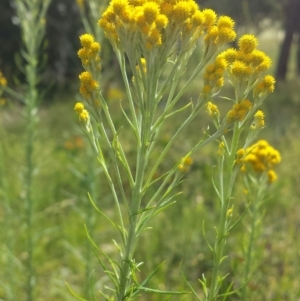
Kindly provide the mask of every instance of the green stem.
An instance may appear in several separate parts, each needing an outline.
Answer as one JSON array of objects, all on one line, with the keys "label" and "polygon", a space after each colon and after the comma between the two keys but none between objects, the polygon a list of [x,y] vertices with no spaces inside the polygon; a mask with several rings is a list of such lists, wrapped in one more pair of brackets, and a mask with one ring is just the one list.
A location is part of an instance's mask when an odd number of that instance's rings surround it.
[{"label": "green stem", "polygon": [[12,221],[13,211],[10,205],[10,197],[8,192],[9,184],[7,178],[7,167],[5,163],[5,155],[8,149],[4,142],[7,141],[6,132],[2,124],[2,117],[0,120],[0,135],[1,139],[0,144],[0,191],[3,203],[4,213],[4,218],[3,222],[1,226],[5,226],[7,230],[2,232],[3,236],[0,238],[3,239],[6,250],[5,254],[8,259],[7,262],[5,278],[7,282],[12,288],[10,293],[7,297],[8,300],[15,300],[15,270],[11,260],[8,253],[13,250],[13,234],[9,232],[14,228]]},{"label": "green stem", "polygon": [[45,25],[43,20],[51,0],[39,1],[26,1],[16,0],[16,8],[20,21],[21,30],[23,43],[25,48],[24,53],[27,55],[23,55],[26,61],[25,72],[27,83],[27,91],[25,97],[26,139],[25,152],[25,178],[24,185],[25,195],[26,217],[25,221],[26,225],[27,245],[27,254],[28,254],[26,262],[27,269],[26,292],[28,301],[33,301],[34,277],[33,252],[34,247],[33,234],[33,211],[32,186],[34,167],[34,162],[33,158],[34,152],[34,139],[36,127],[36,113],[38,97],[37,85],[38,83],[38,68],[39,50],[45,34]]},{"label": "green stem", "polygon": [[146,165],[147,139],[149,137],[146,134],[147,131],[149,134],[149,127],[144,135],[143,136],[144,131],[142,128],[142,138],[141,136],[142,144],[140,149],[138,152],[137,165],[137,169],[135,181],[135,184],[133,188],[132,201],[129,214],[130,214],[128,238],[126,244],[125,252],[124,256],[122,260],[121,270],[120,281],[119,289],[117,299],[119,301],[124,301],[126,293],[126,289],[128,285],[130,276],[130,269],[133,255],[136,243],[136,229],[139,207],[140,209],[141,198],[142,194],[141,193],[143,181],[144,172]]},{"label": "green stem", "polygon": [[[86,187],[92,199],[96,199],[96,183],[97,175],[94,164],[94,155],[92,151],[88,151],[87,164],[87,168],[85,180]],[[87,299],[91,298],[90,281],[92,269],[92,264],[91,260],[92,248],[90,242],[86,239],[86,250],[85,281],[85,295]],[[87,207],[86,223],[91,235],[92,235],[95,227],[95,218],[94,214],[95,212],[87,199],[88,202]]]},{"label": "green stem", "polygon": [[241,296],[241,301],[247,300],[246,299],[248,290],[247,289],[247,285],[249,278],[250,268],[252,261],[252,252],[255,236],[256,227],[257,207],[256,200],[254,201],[253,210],[253,214],[251,222],[251,227],[248,248],[247,247],[246,260],[244,274],[244,285],[242,289]]},{"label": "green stem", "polygon": [[235,158],[238,147],[238,143],[241,130],[237,121],[234,125],[232,142],[231,147],[228,154],[224,157],[222,156],[219,163],[220,181],[220,199],[221,211],[220,216],[219,225],[217,229],[217,235],[214,246],[213,272],[212,277],[210,288],[207,300],[209,301],[213,301],[217,299],[221,283],[220,276],[220,269],[224,255],[223,256],[224,249],[226,242],[226,237],[228,233],[227,212],[230,205],[230,199],[232,192],[233,184],[237,173],[235,166]]},{"label": "green stem", "polygon": [[245,259],[245,264],[243,280],[244,278],[244,285],[241,291],[241,301],[244,301],[248,299],[248,293],[247,284],[249,280],[250,276],[250,268],[252,265],[252,258],[253,260],[252,254],[255,241],[255,239],[257,232],[257,222],[258,218],[259,208],[264,197],[264,190],[265,186],[264,177],[262,176],[259,180],[255,180],[255,181],[256,182],[252,183],[255,188],[253,201],[252,206],[251,224],[249,242],[247,247],[247,251]]},{"label": "green stem", "polygon": [[151,85],[152,81],[149,80],[147,89],[147,93],[145,101],[146,105],[146,114],[141,116],[140,120],[141,124],[140,136],[138,137],[137,144],[137,153],[136,172],[134,185],[132,189],[132,201],[129,212],[129,225],[128,238],[126,242],[125,254],[122,260],[121,268],[120,283],[118,293],[118,301],[123,301],[127,293],[127,288],[130,283],[130,270],[137,238],[137,230],[138,212],[140,207],[142,196],[142,189],[146,166],[147,166],[149,152],[148,146],[151,128],[151,119],[154,112],[150,112],[154,107],[151,108],[151,101],[153,101],[154,89]]}]

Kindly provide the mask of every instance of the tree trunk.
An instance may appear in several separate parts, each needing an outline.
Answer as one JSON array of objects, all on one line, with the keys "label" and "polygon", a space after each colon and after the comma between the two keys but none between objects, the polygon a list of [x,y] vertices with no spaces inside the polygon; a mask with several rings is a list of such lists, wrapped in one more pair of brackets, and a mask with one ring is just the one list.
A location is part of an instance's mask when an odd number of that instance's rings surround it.
[{"label": "tree trunk", "polygon": [[300,30],[300,20],[299,16],[300,12],[300,0],[290,0],[288,4],[286,15],[285,33],[285,37],[281,47],[280,55],[279,56],[276,74],[276,78],[279,80],[286,80],[287,67],[290,51],[291,46],[293,39],[294,33],[299,32]]}]

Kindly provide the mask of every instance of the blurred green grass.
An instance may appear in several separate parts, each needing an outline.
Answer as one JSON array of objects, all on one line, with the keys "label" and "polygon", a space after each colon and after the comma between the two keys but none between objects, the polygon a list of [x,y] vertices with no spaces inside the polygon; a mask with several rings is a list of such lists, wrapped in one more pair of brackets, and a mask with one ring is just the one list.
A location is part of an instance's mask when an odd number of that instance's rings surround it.
[{"label": "blurred green grass", "polygon": [[[87,197],[87,191],[92,191],[96,204],[114,219],[114,208],[112,198],[96,161],[90,153],[88,143],[79,129],[77,118],[73,111],[74,97],[62,95],[50,104],[40,106],[39,125],[35,142],[35,158],[37,167],[34,183],[35,216],[34,220],[35,234],[34,260],[36,272],[36,300],[74,300],[67,290],[64,281],[68,282],[76,292],[84,294],[83,289],[86,285],[87,266],[93,277],[96,290],[109,282],[95,258],[89,250],[84,228],[86,223],[95,242],[113,257],[118,257],[112,239],[119,240],[117,233],[112,230],[105,220],[92,209]],[[265,213],[256,249],[256,259],[257,271],[250,283],[252,292],[251,300],[299,300],[300,293],[298,272],[300,267],[298,231],[300,226],[299,222],[300,168],[298,164],[300,153],[300,143],[298,138],[300,102],[298,96],[299,88],[295,79],[285,83],[279,83],[275,93],[269,96],[263,107],[266,115],[266,126],[259,138],[266,139],[282,153],[282,162],[277,170],[279,178],[272,189],[264,209]],[[201,288],[197,279],[204,273],[209,277],[212,262],[212,258],[202,234],[203,224],[209,241],[213,241],[215,225],[218,219],[218,208],[215,195],[211,185],[212,167],[216,162],[217,144],[211,144],[193,158],[194,163],[185,180],[178,189],[183,191],[176,204],[158,216],[150,223],[153,229],[145,232],[137,249],[136,260],[144,262],[140,274],[141,279],[164,261],[162,268],[149,285],[154,288],[178,290],[188,290],[182,276],[182,271],[195,289],[201,295]],[[22,264],[26,258],[24,218],[24,206],[22,202],[22,174],[24,136],[21,106],[1,107],[1,145],[2,149],[0,161],[2,178],[0,212],[1,233],[0,278],[0,300],[25,300],[23,285],[25,272]],[[228,259],[224,263],[224,271],[231,271],[227,281],[234,281],[234,287],[241,285],[238,281],[243,263],[242,244],[245,239],[248,221],[247,216],[242,224],[229,238],[227,244]],[[171,151],[166,166],[180,159],[196,141],[200,139],[207,128],[208,119],[205,112],[191,124]],[[163,148],[172,133],[184,119],[185,113],[168,121],[158,144],[158,152]],[[234,199],[236,218],[245,208],[241,182]],[[130,160],[134,161],[134,152],[131,147],[132,135],[125,125],[122,134]],[[117,99],[110,102],[118,127],[124,124]],[[187,101],[199,93],[196,82],[183,101]],[[161,296],[144,294],[141,300],[165,300]],[[266,42],[266,52],[274,58],[278,52]],[[217,99],[221,111],[225,112],[228,106],[223,99]],[[230,95],[230,88],[226,86],[223,94]],[[186,295],[184,300],[195,300],[191,295]],[[228,300],[239,300],[234,294]],[[183,297],[172,297],[173,301]]]}]

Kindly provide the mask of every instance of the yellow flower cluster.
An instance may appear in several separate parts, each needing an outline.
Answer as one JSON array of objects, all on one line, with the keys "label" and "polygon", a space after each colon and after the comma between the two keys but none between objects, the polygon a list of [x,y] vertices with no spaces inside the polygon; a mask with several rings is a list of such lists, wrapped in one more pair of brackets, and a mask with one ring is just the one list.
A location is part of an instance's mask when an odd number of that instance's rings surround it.
[{"label": "yellow flower cluster", "polygon": [[185,172],[189,171],[190,167],[191,166],[193,162],[191,157],[184,157],[186,158],[182,158],[180,165],[179,163],[178,169],[183,172]]},{"label": "yellow flower cluster", "polygon": [[[173,46],[176,41],[181,37],[182,41],[195,40],[205,31],[207,32],[206,39],[207,43],[222,44],[231,41],[235,38],[235,33],[233,29],[234,24],[233,20],[228,17],[220,17],[218,21],[215,11],[207,9],[201,12],[195,0],[112,0],[104,13],[98,23],[104,30],[105,34],[115,45],[122,44],[123,48],[126,44],[130,47],[142,46],[149,50],[164,43]],[[130,41],[130,46],[127,41]]]},{"label": "yellow flower cluster", "polygon": [[254,90],[254,96],[263,96],[273,92],[274,90],[275,81],[274,77],[270,75],[266,75],[256,86]]},{"label": "yellow flower cluster", "polygon": [[209,15],[211,16],[210,20],[211,20],[207,33],[204,39],[206,44],[214,46],[221,46],[229,42],[231,42],[235,40],[236,36],[236,34],[233,28],[234,28],[234,22],[230,17],[226,16],[220,16],[216,23],[216,25],[213,25],[216,18],[214,17],[213,19],[212,15],[215,14],[212,10],[204,10],[204,15],[210,14]]},{"label": "yellow flower cluster", "polygon": [[99,52],[101,48],[99,43],[94,41],[94,37],[90,34],[84,34],[80,36],[80,41],[82,48],[80,48],[77,54],[81,60],[83,65],[86,66],[94,64],[96,64],[96,69],[100,70],[100,59]]},{"label": "yellow flower cluster", "polygon": [[77,102],[74,108],[74,109],[79,115],[79,120],[83,122],[87,122],[89,119],[89,114],[87,110],[85,108],[83,103],[79,102]]},{"label": "yellow flower cluster", "polygon": [[7,81],[5,77],[3,75],[1,71],[0,72],[0,87],[3,86],[3,87],[7,85]]},{"label": "yellow flower cluster", "polygon": [[90,72],[86,71],[83,71],[79,76],[80,81],[81,83],[80,88],[80,92],[84,98],[88,99],[92,97],[92,93],[96,90],[98,89],[99,85],[97,81],[93,79],[93,78]]},{"label": "yellow flower cluster", "polygon": [[265,117],[264,113],[260,110],[259,110],[255,113],[254,118],[254,120],[252,125],[251,128],[254,129],[260,129],[264,127],[265,125],[264,117]]},{"label": "yellow flower cluster", "polygon": [[[243,82],[247,82],[250,80],[254,81],[258,78],[261,73],[269,69],[271,65],[272,61],[265,53],[261,51],[256,49],[258,43],[257,39],[254,35],[246,34],[241,37],[238,42],[239,49],[237,50],[232,48],[228,49],[220,54],[219,57],[225,58],[228,63],[228,70],[233,79],[236,83]],[[267,89],[271,92],[271,86],[274,88],[275,79],[271,80],[272,84],[270,86],[270,79],[274,77],[270,76],[267,76],[268,84]]]},{"label": "yellow flower cluster", "polygon": [[210,95],[223,86],[224,82],[224,73],[226,69],[227,65],[227,61],[225,59],[221,57],[217,57],[213,63],[207,66],[205,72],[203,76],[204,82],[204,84],[202,92],[206,95]]},{"label": "yellow flower cluster", "polygon": [[217,105],[216,105],[209,101],[206,106],[207,111],[210,117],[211,116],[212,118],[216,117],[218,118],[220,114],[219,110],[218,109]]},{"label": "yellow flower cluster", "polygon": [[246,170],[246,166],[250,165],[254,170],[255,172],[259,173],[266,172],[268,176],[268,179],[270,183],[274,182],[277,178],[277,176],[273,168],[281,162],[281,156],[278,150],[275,149],[264,140],[261,140],[246,149],[246,155],[243,160],[244,161],[244,165],[241,170]]},{"label": "yellow flower cluster", "polygon": [[245,149],[239,149],[236,154],[237,156],[237,160],[236,158],[235,163],[238,163],[236,164],[243,162],[244,157],[246,153]]},{"label": "yellow flower cluster", "polygon": [[250,110],[252,106],[251,102],[249,100],[245,99],[240,102],[241,103],[234,104],[232,108],[227,114],[227,122],[230,123],[236,121],[243,121]]}]

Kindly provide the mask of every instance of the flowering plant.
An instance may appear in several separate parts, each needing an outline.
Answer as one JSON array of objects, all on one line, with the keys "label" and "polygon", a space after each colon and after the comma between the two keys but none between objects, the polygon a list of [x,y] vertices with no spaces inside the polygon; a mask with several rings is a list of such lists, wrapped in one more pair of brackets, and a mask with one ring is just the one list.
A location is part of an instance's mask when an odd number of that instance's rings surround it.
[{"label": "flowering plant", "polygon": [[[271,59],[261,51],[257,50],[258,40],[252,35],[243,35],[238,42],[239,49],[230,48],[217,55],[218,51],[227,43],[235,40],[234,21],[228,16],[217,17],[216,13],[210,9],[201,10],[194,0],[112,0],[98,23],[111,43],[119,64],[127,95],[126,104],[119,102],[122,112],[134,138],[135,164],[130,164],[124,147],[121,129],[116,127],[110,106],[101,93],[100,71],[101,69],[99,53],[101,47],[91,34],[84,34],[80,36],[81,49],[77,52],[85,71],[79,75],[80,85],[80,93],[85,101],[75,105],[82,127],[90,141],[109,184],[117,208],[118,222],[112,220],[91,200],[93,205],[99,213],[105,217],[120,234],[120,242],[114,241],[121,259],[117,262],[98,249],[87,231],[88,238],[97,253],[101,252],[108,264],[98,256],[103,269],[110,279],[113,286],[109,288],[113,295],[100,292],[105,300],[131,300],[142,291],[161,293],[179,294],[185,292],[172,292],[153,289],[146,286],[157,270],[140,282],[136,274],[141,263],[135,262],[134,256],[139,237],[147,227],[148,222],[157,214],[173,204],[177,194],[174,189],[181,181],[192,162],[191,156],[212,141],[219,140],[218,161],[218,178],[213,182],[221,209],[221,213],[214,246],[210,246],[214,256],[213,272],[209,285],[203,275],[202,283],[205,300],[217,300],[222,282],[227,276],[221,276],[221,266],[226,238],[241,218],[232,223],[232,193],[235,179],[248,155],[247,149],[264,126],[264,114],[258,109],[267,95],[274,90],[274,77],[263,74],[271,65]],[[208,132],[171,168],[157,179],[156,173],[180,134],[199,114],[205,107],[215,127],[212,133]],[[154,152],[165,122],[175,115],[189,110],[188,116],[172,135],[165,147],[158,157],[154,157]],[[226,74],[235,91],[235,99],[227,99],[233,103],[231,108],[223,117],[212,100],[219,92],[224,83]],[[203,71],[203,83],[198,98],[178,107],[179,101],[195,79],[200,76]],[[184,78],[187,64],[195,50],[199,46],[203,48],[202,54],[190,77]],[[241,149],[240,137],[243,130],[248,130],[248,136]],[[130,191],[124,187],[124,177],[129,183]],[[155,187],[154,195],[150,195],[151,187]],[[230,132],[233,139],[227,139]]]}]

